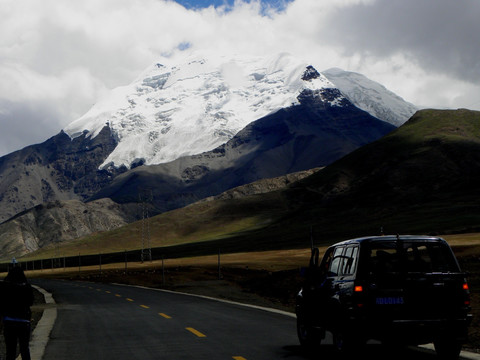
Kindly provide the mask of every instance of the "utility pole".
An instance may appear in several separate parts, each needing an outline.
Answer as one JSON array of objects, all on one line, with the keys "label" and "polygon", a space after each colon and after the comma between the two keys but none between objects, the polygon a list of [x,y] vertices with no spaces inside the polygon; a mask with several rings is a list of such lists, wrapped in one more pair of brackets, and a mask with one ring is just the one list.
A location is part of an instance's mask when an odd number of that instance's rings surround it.
[{"label": "utility pole", "polygon": [[313,226],[310,226],[310,238],[311,246],[311,250],[313,250],[314,246],[314,241],[313,230]]},{"label": "utility pole", "polygon": [[142,213],[141,234],[142,243],[141,256],[141,260],[142,264],[146,259],[152,261],[152,256],[150,240],[150,235],[149,212],[149,206],[153,201],[153,195],[152,190],[142,189],[139,193],[139,201],[141,208]]}]

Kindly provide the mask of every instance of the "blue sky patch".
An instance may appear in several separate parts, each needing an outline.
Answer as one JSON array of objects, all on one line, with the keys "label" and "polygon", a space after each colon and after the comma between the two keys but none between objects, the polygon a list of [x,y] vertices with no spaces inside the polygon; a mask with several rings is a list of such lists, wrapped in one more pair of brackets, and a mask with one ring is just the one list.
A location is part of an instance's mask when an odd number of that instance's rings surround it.
[{"label": "blue sky patch", "polygon": [[[188,9],[197,9],[206,8],[210,6],[218,7],[222,6],[231,7],[234,5],[235,0],[176,0],[176,2],[182,5]],[[266,6],[270,6],[280,11],[285,9],[286,5],[295,0],[261,0],[262,5]],[[251,2],[248,0],[244,0],[244,2]]]}]

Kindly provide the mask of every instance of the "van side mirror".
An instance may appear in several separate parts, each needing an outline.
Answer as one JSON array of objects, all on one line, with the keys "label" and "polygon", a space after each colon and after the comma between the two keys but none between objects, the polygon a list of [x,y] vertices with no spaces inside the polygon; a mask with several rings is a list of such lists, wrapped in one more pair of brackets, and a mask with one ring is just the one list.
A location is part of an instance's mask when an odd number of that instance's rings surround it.
[{"label": "van side mirror", "polygon": [[310,263],[310,267],[317,267],[319,264],[319,249],[315,247],[316,248],[312,248],[311,253]]}]

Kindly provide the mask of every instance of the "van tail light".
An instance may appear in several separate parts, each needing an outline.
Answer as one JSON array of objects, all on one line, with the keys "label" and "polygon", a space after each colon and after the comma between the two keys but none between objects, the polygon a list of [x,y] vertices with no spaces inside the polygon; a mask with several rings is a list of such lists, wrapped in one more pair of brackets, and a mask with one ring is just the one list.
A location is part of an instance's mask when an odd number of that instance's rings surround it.
[{"label": "van tail light", "polygon": [[466,306],[470,306],[470,295],[469,286],[467,282],[465,280],[462,285],[462,289],[463,289],[465,293],[465,297],[464,304]]},{"label": "van tail light", "polygon": [[363,286],[359,285],[355,285],[353,291],[354,289],[354,294],[360,295],[358,296],[356,304],[357,308],[363,308],[364,306],[364,301],[363,290],[364,292]]}]

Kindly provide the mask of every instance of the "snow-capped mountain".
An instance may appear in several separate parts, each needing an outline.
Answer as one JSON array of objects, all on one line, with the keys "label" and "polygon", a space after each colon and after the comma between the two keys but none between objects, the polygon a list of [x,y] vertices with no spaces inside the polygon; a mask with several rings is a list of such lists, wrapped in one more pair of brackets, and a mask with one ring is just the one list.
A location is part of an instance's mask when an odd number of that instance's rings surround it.
[{"label": "snow-capped mountain", "polygon": [[[394,129],[393,125],[362,110],[342,92],[342,88],[352,88],[343,83],[339,86],[305,62],[284,53],[267,59],[243,56],[217,58],[197,54],[181,59],[166,59],[160,64],[154,64],[129,85],[115,89],[80,118],[43,143],[30,146],[0,158],[0,222],[7,222],[29,209],[41,204],[62,206],[61,201],[78,200],[86,202],[93,199],[110,198],[121,205],[129,219],[130,205],[138,201],[141,190],[152,190],[155,212],[173,209],[259,179],[269,178],[328,165],[356,149],[380,138]],[[370,84],[365,94],[372,97],[388,91]],[[25,244],[31,239],[17,228],[9,233]],[[377,101],[377,106],[389,108],[391,101]],[[76,226],[77,219],[68,214],[72,229]]]},{"label": "snow-capped mountain", "polygon": [[[295,126],[293,120],[288,122],[287,128],[299,134],[284,130],[276,140],[281,145],[287,135],[292,141],[293,155],[303,148],[316,153],[313,162],[301,161],[295,156],[288,161],[276,162],[277,168],[267,172],[257,166],[248,181],[260,177],[281,175],[289,171],[302,170],[309,166],[323,166],[359,146],[378,137],[381,132],[369,128],[362,131],[361,126],[372,126],[356,120],[365,117],[351,108],[364,104],[376,104],[363,107],[380,120],[395,122],[387,114],[401,114],[405,120],[409,105],[381,86],[363,77],[338,70],[326,72],[330,80],[308,63],[287,54],[280,54],[266,58],[246,56],[220,57],[198,53],[178,58],[167,58],[147,69],[129,85],[117,88],[91,108],[86,114],[66,127],[62,132],[41,144],[34,145],[0,158],[0,221],[4,221],[15,214],[48,201],[77,199],[86,201],[111,183],[117,175],[143,164],[150,165],[165,164],[190,155],[199,155],[219,148],[252,123],[282,110],[302,105],[303,108],[295,110],[296,116],[309,117],[308,131]],[[197,173],[186,169],[179,169],[178,179],[190,178],[182,173]],[[363,97],[353,96],[360,88]],[[217,162],[208,168],[224,167]],[[279,146],[275,151],[281,154],[283,150]],[[274,127],[268,131],[280,131]],[[261,130],[258,136],[265,137]],[[258,144],[263,140],[255,138]],[[248,149],[251,155],[255,149]]]},{"label": "snow-capped mountain", "polygon": [[321,73],[336,86],[350,101],[363,110],[380,119],[388,122],[398,127],[404,123],[418,110],[413,104],[409,103],[377,82],[371,80],[361,74],[342,70],[337,68],[331,68]]},{"label": "snow-capped mountain", "polygon": [[[129,85],[115,89],[105,98],[95,105],[83,116],[66,127],[64,131],[73,138],[87,131],[89,136],[95,137],[105,125],[109,126],[119,144],[100,167],[124,165],[128,167],[139,162],[149,165],[169,162],[180,157],[209,151],[226,142],[247,125],[253,121],[281,109],[298,103],[297,97],[306,89],[314,91],[336,87],[329,81],[306,63],[287,54],[281,54],[267,59],[255,57],[231,57],[213,58],[199,54],[193,54],[180,61],[165,60],[150,67],[138,78]],[[331,99],[332,105],[340,105],[342,99]]]},{"label": "snow-capped mountain", "polygon": [[[226,142],[251,122],[286,107],[297,104],[299,95],[305,90],[321,92],[326,89],[337,89],[355,105],[382,120],[397,126],[401,125],[415,112],[416,108],[382,86],[360,74],[333,69],[320,73],[306,62],[284,53],[267,58],[242,56],[232,57],[211,57],[205,54],[195,53],[180,59],[167,59],[148,68],[134,81],[129,85],[117,88],[95,105],[82,117],[68,125],[64,130],[70,137],[74,138],[86,132],[89,137],[96,137],[106,124],[119,144],[99,168],[126,166],[128,168],[141,164],[151,165],[169,162],[181,157],[209,151]],[[343,96],[330,99],[331,106],[341,106]]]}]

